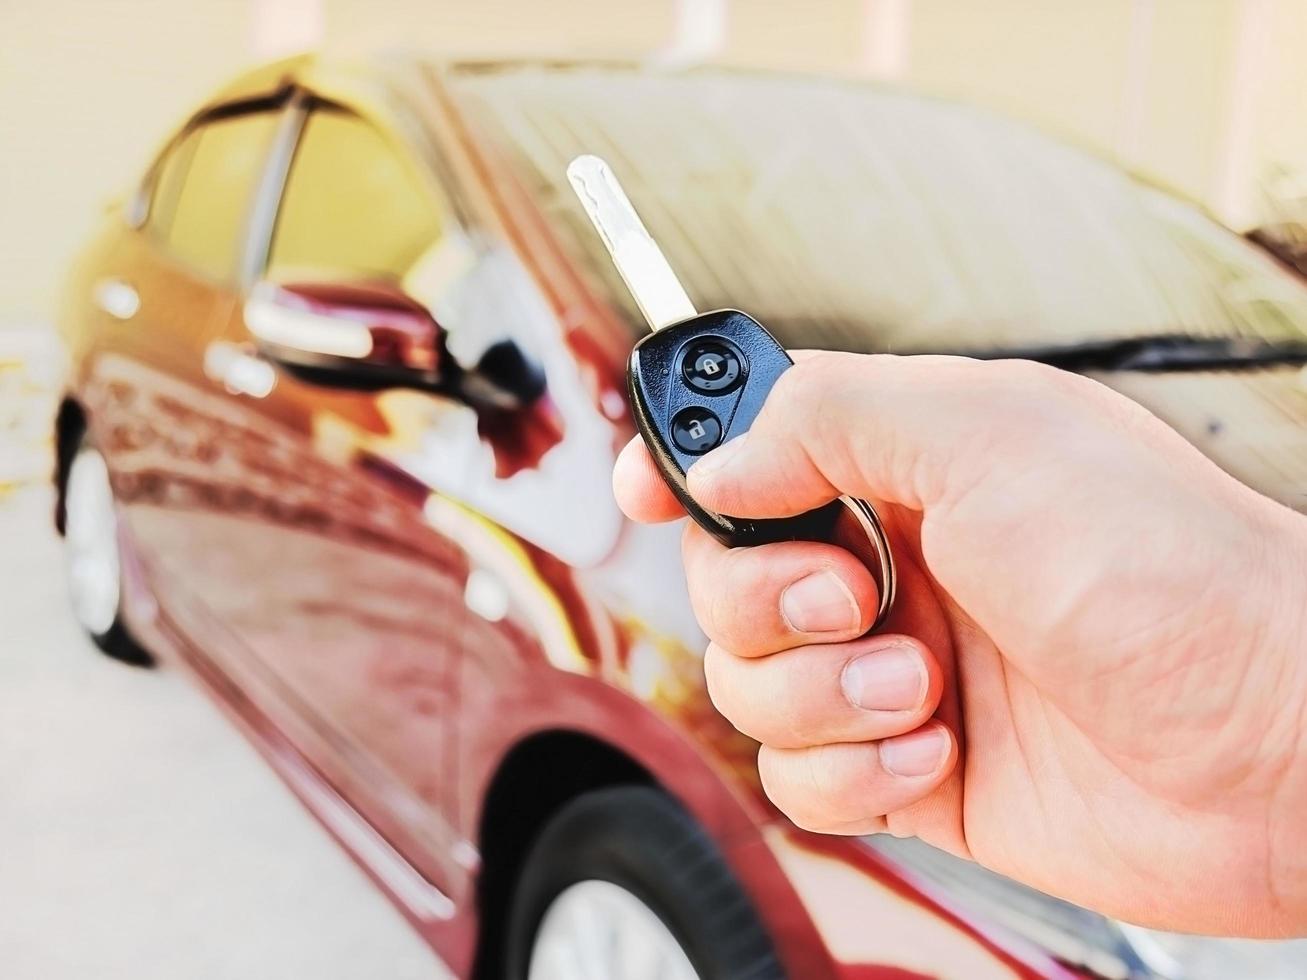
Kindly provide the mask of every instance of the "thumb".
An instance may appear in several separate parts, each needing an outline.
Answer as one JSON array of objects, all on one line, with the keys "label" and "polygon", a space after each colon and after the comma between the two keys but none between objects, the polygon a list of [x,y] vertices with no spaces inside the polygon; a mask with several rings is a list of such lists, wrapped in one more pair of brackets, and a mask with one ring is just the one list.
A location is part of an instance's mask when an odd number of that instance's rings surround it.
[{"label": "thumb", "polygon": [[802,513],[847,493],[923,510],[945,503],[962,489],[984,478],[1013,432],[1028,431],[1052,389],[1066,384],[1061,373],[1029,362],[972,360],[964,357],[867,355],[822,352],[804,356],[778,380],[749,431],[711,452],[689,469],[686,484],[693,498],[714,511],[749,518],[784,517]]}]

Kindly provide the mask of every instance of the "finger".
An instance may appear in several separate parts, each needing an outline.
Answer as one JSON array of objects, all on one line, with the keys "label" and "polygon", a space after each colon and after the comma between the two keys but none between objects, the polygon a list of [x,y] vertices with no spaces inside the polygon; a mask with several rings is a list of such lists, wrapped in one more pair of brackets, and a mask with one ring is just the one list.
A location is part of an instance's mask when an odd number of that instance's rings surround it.
[{"label": "finger", "polygon": [[705,635],[738,656],[760,656],[810,643],[827,643],[859,637],[869,629],[878,607],[878,590],[872,574],[852,554],[834,545],[814,542],[784,542],[744,548],[728,549],[692,522],[686,526],[682,547],[692,605]]},{"label": "finger", "polygon": [[641,439],[637,435],[622,449],[615,463],[613,475],[613,490],[619,506],[630,519],[643,523],[656,523],[674,520],[685,516],[685,511],[668,488]]},{"label": "finger", "polygon": [[803,355],[776,383],[749,431],[707,454],[687,471],[687,486],[694,497],[710,510],[742,517],[783,517],[801,513],[846,493],[923,510],[978,482],[993,464],[993,448],[1004,440],[1039,430],[1030,420],[1042,418],[1051,394],[1073,390],[1075,384],[1046,366],[1016,361],[980,361],[961,357],[869,355],[816,352]]},{"label": "finger", "polygon": [[709,694],[717,709],[741,732],[773,748],[795,749],[839,742],[865,742],[905,734],[927,722],[939,704],[943,684],[940,668],[934,656],[918,641],[902,635],[880,635],[846,643],[803,647],[752,660],[734,656],[715,644],[708,646],[704,664]]},{"label": "finger", "polygon": [[887,816],[918,803],[941,785],[958,761],[956,738],[942,723],[932,721],[913,732],[878,742],[829,744],[810,748],[786,749],[762,746],[758,758],[761,781],[771,801],[798,826],[814,832],[856,834],[884,831]]}]

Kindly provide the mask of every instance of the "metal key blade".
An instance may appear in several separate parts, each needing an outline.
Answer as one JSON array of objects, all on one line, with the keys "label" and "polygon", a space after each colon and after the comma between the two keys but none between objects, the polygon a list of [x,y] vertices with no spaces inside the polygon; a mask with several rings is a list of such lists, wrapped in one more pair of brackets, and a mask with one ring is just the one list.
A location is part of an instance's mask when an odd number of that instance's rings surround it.
[{"label": "metal key blade", "polygon": [[608,164],[599,157],[587,154],[576,157],[567,167],[567,175],[586,212],[607,248],[617,269],[651,328],[655,331],[698,314],[663,253],[647,230]]}]

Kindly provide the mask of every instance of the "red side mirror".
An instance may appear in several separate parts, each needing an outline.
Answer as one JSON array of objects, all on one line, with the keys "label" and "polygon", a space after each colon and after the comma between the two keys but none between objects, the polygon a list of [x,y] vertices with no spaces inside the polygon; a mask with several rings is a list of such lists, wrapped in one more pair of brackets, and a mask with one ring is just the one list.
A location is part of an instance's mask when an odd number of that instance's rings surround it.
[{"label": "red side mirror", "polygon": [[318,379],[330,384],[331,375],[339,373],[341,382],[350,386],[419,383],[424,387],[439,385],[445,364],[442,331],[429,311],[398,288],[384,283],[264,282],[254,288],[244,306],[246,326],[269,357],[289,367],[312,371]]}]

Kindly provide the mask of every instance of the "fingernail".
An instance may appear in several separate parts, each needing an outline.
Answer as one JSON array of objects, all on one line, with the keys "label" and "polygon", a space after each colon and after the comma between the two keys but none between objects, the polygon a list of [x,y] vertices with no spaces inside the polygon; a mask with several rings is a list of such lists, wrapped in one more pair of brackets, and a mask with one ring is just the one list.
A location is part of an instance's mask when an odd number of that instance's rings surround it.
[{"label": "fingernail", "polygon": [[907,711],[919,708],[925,698],[928,680],[925,666],[915,648],[899,645],[864,654],[850,661],[842,671],[841,682],[845,696],[853,706],[868,710]]},{"label": "fingernail", "polygon": [[940,725],[933,725],[909,734],[885,740],[879,744],[879,753],[882,766],[890,774],[907,777],[920,777],[932,774],[943,764],[949,751],[949,735]]},{"label": "fingernail", "polygon": [[861,623],[860,613],[853,595],[837,575],[827,569],[807,575],[786,587],[781,596],[782,615],[791,628],[798,632],[815,633],[856,630]]},{"label": "fingernail", "polygon": [[744,446],[748,432],[732,438],[732,439],[710,452],[692,465],[690,471],[699,479],[715,474],[736,457]]}]

